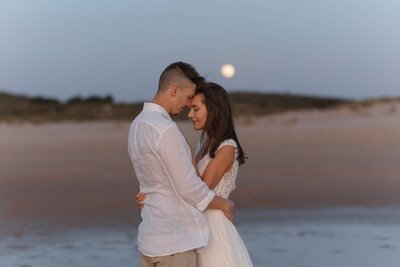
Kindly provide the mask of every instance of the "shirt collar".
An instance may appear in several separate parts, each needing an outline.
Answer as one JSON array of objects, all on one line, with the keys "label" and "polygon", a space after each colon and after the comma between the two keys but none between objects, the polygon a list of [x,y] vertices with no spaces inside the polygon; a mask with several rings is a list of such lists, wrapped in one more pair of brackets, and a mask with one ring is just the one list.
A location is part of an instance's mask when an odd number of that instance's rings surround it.
[{"label": "shirt collar", "polygon": [[166,118],[170,120],[172,120],[170,116],[166,110],[161,106],[155,103],[147,102],[145,102],[143,106],[143,110],[156,112],[160,113]]}]

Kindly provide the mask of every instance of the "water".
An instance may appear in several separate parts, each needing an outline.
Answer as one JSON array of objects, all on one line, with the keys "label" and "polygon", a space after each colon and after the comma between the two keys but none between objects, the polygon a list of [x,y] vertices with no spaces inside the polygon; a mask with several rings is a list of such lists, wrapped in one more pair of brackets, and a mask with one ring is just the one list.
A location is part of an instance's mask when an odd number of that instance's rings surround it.
[{"label": "water", "polygon": [[[396,208],[348,208],[346,209],[307,210],[271,210],[263,209],[238,211],[236,215],[236,224],[248,249],[255,266],[332,267],[342,266],[385,267],[400,267],[400,209]],[[107,267],[112,266],[125,267],[140,266],[137,252],[136,239],[137,234],[135,225],[134,226],[70,229],[48,233],[31,233],[22,235],[16,234],[8,234],[3,231],[0,237],[0,267],[63,267],[80,266]]]}]

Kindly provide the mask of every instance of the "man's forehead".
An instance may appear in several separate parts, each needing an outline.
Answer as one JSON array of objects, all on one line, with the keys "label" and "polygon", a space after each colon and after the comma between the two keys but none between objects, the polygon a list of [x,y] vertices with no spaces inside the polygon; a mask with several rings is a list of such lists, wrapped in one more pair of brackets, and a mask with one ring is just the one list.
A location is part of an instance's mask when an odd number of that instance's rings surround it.
[{"label": "man's forehead", "polygon": [[193,97],[195,95],[196,85],[193,83],[187,87],[187,91],[190,96]]}]

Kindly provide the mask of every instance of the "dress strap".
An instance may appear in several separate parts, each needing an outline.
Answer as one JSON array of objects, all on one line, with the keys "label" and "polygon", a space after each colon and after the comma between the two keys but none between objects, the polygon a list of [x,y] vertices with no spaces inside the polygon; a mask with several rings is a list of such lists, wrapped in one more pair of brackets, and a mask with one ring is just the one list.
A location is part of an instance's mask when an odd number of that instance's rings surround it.
[{"label": "dress strap", "polygon": [[232,139],[227,139],[223,141],[219,146],[217,150],[221,149],[223,147],[228,145],[234,147],[235,149],[236,150],[237,150],[237,146],[236,142]]}]

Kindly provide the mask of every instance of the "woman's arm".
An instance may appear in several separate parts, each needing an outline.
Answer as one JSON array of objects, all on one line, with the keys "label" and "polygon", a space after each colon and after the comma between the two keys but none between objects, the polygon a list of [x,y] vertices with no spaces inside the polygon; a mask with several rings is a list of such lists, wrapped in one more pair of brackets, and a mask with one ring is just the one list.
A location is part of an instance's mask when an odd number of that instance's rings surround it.
[{"label": "woman's arm", "polygon": [[235,147],[228,145],[226,145],[221,148],[215,153],[215,157],[210,161],[205,170],[202,177],[203,181],[207,184],[210,189],[214,189],[219,182],[227,171],[231,169],[235,160]]}]

